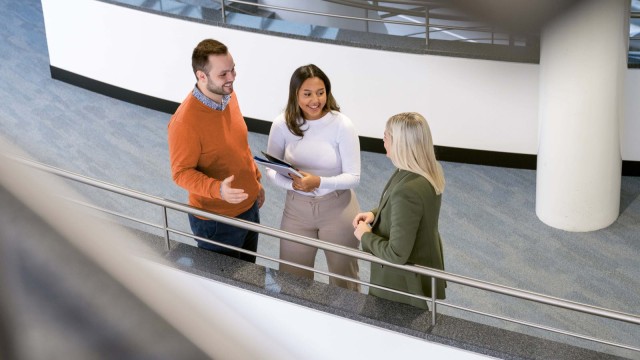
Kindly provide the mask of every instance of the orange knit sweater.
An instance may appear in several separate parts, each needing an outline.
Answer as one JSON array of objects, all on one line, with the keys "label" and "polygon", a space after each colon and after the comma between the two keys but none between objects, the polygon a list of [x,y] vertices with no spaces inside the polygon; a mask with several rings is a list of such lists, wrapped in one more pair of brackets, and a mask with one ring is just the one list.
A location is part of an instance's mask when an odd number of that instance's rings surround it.
[{"label": "orange knit sweater", "polygon": [[[189,94],[172,117],[168,126],[168,144],[172,176],[175,183],[189,192],[189,204],[214,213],[234,217],[248,210],[256,200],[261,186],[260,182],[261,175],[254,161],[248,143],[248,130],[238,104],[236,95],[234,92],[224,111],[213,110],[198,100],[193,94]],[[221,181],[235,174],[231,187],[243,189],[249,195],[246,200],[238,204],[231,204],[221,199],[220,194]]]}]

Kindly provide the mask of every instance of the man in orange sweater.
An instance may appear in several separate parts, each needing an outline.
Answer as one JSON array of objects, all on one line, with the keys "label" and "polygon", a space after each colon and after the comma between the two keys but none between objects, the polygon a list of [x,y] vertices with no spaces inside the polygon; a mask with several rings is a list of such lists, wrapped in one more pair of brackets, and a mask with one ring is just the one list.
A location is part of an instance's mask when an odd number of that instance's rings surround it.
[{"label": "man in orange sweater", "polygon": [[[189,192],[189,204],[214,213],[259,223],[259,210],[265,199],[264,190],[260,183],[261,175],[254,161],[248,142],[248,130],[240,110],[237,97],[233,90],[233,83],[236,76],[234,60],[225,45],[216,40],[206,39],[198,44],[192,53],[192,67],[198,83],[172,116],[168,126],[168,142],[172,176],[175,183]],[[257,250],[258,233],[215,221],[197,217],[189,214],[189,222],[194,235],[253,251]],[[255,263],[255,256],[242,253],[196,239],[199,247]]]}]

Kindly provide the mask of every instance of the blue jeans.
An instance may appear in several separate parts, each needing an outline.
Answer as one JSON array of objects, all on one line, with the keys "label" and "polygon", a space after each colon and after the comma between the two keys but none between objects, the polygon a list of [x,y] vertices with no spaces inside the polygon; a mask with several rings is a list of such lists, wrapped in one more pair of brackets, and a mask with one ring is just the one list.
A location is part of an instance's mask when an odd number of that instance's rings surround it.
[{"label": "blue jeans", "polygon": [[[191,228],[194,235],[255,252],[258,244],[258,233],[212,220],[206,220],[200,219],[191,214],[188,215]],[[218,253],[234,257],[246,261],[255,263],[256,257],[253,255],[246,254],[196,239],[199,248],[206,249]],[[235,218],[260,223],[258,203],[256,201],[251,208]]]}]

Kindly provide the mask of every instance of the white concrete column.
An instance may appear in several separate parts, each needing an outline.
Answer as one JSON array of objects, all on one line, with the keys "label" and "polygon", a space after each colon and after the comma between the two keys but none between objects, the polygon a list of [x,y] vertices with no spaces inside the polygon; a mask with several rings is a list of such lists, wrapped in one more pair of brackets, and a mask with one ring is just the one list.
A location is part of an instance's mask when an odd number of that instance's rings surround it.
[{"label": "white concrete column", "polygon": [[621,172],[621,162],[619,124],[622,118],[622,105],[627,55],[629,0],[583,0],[545,26],[542,33],[540,66],[539,143],[537,166],[536,212],[541,221],[553,227],[570,231],[592,231],[606,227],[613,223],[619,215]]}]

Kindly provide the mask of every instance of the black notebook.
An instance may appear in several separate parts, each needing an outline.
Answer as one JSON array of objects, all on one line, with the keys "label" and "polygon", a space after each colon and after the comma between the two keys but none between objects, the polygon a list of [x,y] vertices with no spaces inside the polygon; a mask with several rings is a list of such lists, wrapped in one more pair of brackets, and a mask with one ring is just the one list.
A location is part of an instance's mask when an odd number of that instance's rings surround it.
[{"label": "black notebook", "polygon": [[274,163],[294,168],[295,167],[291,164],[287,162],[272,155],[265,152],[266,151],[261,151],[262,154],[270,161]]}]

